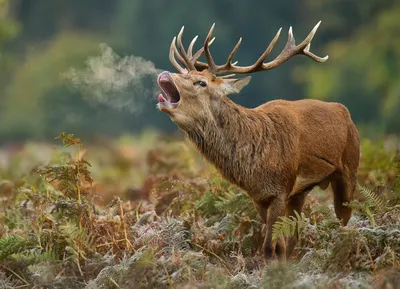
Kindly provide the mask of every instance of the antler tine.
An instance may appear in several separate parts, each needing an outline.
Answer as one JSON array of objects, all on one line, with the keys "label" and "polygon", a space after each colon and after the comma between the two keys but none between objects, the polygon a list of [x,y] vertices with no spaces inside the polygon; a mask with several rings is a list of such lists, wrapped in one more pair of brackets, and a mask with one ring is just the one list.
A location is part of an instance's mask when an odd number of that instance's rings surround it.
[{"label": "antler tine", "polygon": [[303,42],[298,45],[299,47],[303,47],[303,49],[309,44],[310,44],[315,34],[321,23],[321,21],[319,21],[314,27],[308,35],[303,41]]},{"label": "antler tine", "polygon": [[[182,56],[181,56],[177,50],[176,45],[175,48],[175,56],[182,65],[185,66],[185,61]],[[185,69],[187,69],[186,67]]]},{"label": "antler tine", "polygon": [[[195,64],[196,69],[202,71],[200,70],[208,69],[209,65],[206,63],[200,61],[196,61]],[[231,66],[234,66],[238,64],[238,61],[234,61],[236,62],[231,63]],[[209,46],[211,45],[215,38],[215,37],[209,42]],[[204,49],[202,47],[201,51],[202,53]],[[231,74],[232,77],[235,74]],[[193,57],[194,59],[196,58],[194,57]],[[198,52],[200,52],[199,50]]]},{"label": "antler tine", "polygon": [[321,21],[319,21],[315,26],[313,29],[306,38],[299,46],[303,46],[305,43],[306,45],[302,52],[303,52],[304,55],[308,56],[314,60],[314,61],[323,63],[324,62],[329,58],[329,56],[321,57],[316,56],[316,55],[309,51],[310,50],[311,42],[315,34],[321,23]]},{"label": "antler tine", "polygon": [[185,69],[176,61],[175,56],[176,55],[180,57],[180,56],[177,52],[175,43],[176,41],[176,37],[174,37],[171,43],[170,48],[169,57],[170,61],[175,68],[176,69],[181,73],[186,73],[186,69]]},{"label": "antler tine", "polygon": [[[192,58],[192,62],[194,63],[198,62],[197,61],[200,57],[204,51],[204,47],[201,48],[196,52]],[[208,42],[208,46],[211,46],[215,39],[215,37],[214,37]]]},{"label": "antler tine", "polygon": [[225,65],[215,66],[215,73],[221,74],[229,72],[246,73],[250,73],[248,72],[263,70],[263,62],[268,56],[271,52],[276,43],[279,38],[282,28],[280,28],[270,43],[267,48],[254,64],[250,66],[246,67],[236,67],[237,61],[233,64],[232,61],[233,57],[238,50],[240,45],[242,41],[241,37],[228,57],[227,61]]},{"label": "antler tine", "polygon": [[[184,65],[185,68],[186,66],[186,65],[185,61],[181,55],[179,53],[176,47],[176,41],[175,39],[174,46],[174,54],[175,56],[182,65]],[[187,69],[186,67],[185,69]]]},{"label": "antler tine", "polygon": [[322,63],[326,61],[327,59],[328,61],[329,56],[327,55],[324,57],[319,57],[314,54],[313,53],[309,51],[311,44],[310,42],[303,51],[304,53],[304,55],[308,56],[314,60],[314,61]]},{"label": "antler tine", "polygon": [[177,38],[178,48],[184,61],[185,65],[186,66],[188,70],[195,70],[195,68],[194,66],[189,59],[188,55],[187,55],[184,47],[182,41],[182,37],[184,29],[184,27],[183,25],[179,33]]},{"label": "antler tine", "polygon": [[232,64],[232,60],[234,56],[239,48],[239,45],[240,47],[242,41],[242,37],[240,37],[237,43],[234,47],[232,51],[228,57],[226,64],[227,66],[231,66],[236,64]]},{"label": "antler tine", "polygon": [[[181,73],[186,73],[192,70],[202,70],[208,68],[208,65],[209,64],[197,61],[198,59],[204,51],[204,47],[200,48],[193,56],[193,48],[198,36],[194,37],[189,45],[187,52],[185,50],[182,42],[182,38],[184,27],[182,27],[177,37],[174,37],[171,43],[169,56],[171,64]],[[215,37],[208,42],[208,47],[215,41]],[[178,48],[176,47],[176,43],[178,43]],[[180,65],[182,63],[183,67]]]},{"label": "antler tine", "polygon": [[227,75],[221,76],[221,78],[226,79],[234,77],[236,74],[231,74]]},{"label": "antler tine", "polygon": [[195,65],[197,71],[201,71],[205,69],[209,69],[207,68],[209,67],[207,63],[202,62],[198,61],[197,62],[196,60]]},{"label": "antler tine", "polygon": [[209,49],[209,45],[208,44],[212,35],[215,26],[215,22],[211,27],[204,43],[204,50],[205,54],[208,64],[209,70],[212,71],[216,69],[216,66]]},{"label": "antler tine", "polygon": [[[262,63],[261,70],[268,70],[276,67],[282,64],[295,55],[294,50],[295,52],[297,48],[295,44],[295,38],[294,38],[292,26],[290,26],[288,32],[288,39],[283,50],[281,52],[275,59],[267,63]],[[274,42],[274,44],[275,44],[278,39],[276,36],[280,37],[279,36],[281,29],[280,29],[275,37],[271,43]],[[274,45],[273,45],[272,44],[271,50],[272,50]]]},{"label": "antler tine", "polygon": [[[280,36],[281,30],[282,32],[282,26],[277,32],[275,36],[270,43],[267,48],[264,52],[255,63],[254,66],[255,68],[259,68],[263,66],[263,64],[264,60],[268,57],[274,47]],[[291,28],[288,30],[291,31]]]},{"label": "antler tine", "polygon": [[[203,64],[197,65],[196,61],[201,55],[205,48],[201,48],[194,56],[192,56],[193,50],[194,45],[198,37],[198,36],[194,37],[189,46],[187,54],[183,46],[182,39],[183,32],[185,27],[182,27],[177,37],[174,37],[171,43],[170,49],[170,53],[169,55],[170,61],[177,70],[181,73],[186,73],[189,71],[198,69],[198,65],[205,69],[209,66],[207,64]],[[214,38],[209,43],[210,46],[215,38]],[[176,43],[178,43],[178,48],[176,47]],[[180,62],[184,67],[179,64]],[[179,52],[178,50],[179,47]]]},{"label": "antler tine", "polygon": [[198,39],[198,35],[196,35],[191,42],[189,46],[188,51],[187,53],[189,58],[192,58],[193,57],[192,52],[194,45],[197,39]]},{"label": "antler tine", "polygon": [[292,27],[290,27],[288,34],[288,40],[282,52],[275,59],[270,62],[263,65],[263,70],[266,70],[274,68],[282,64],[288,60],[292,57],[298,54],[302,54],[308,56],[312,59],[317,62],[325,62],[328,58],[328,56],[323,57],[319,57],[315,55],[309,51],[311,44],[311,42],[321,22],[320,20],[314,27],[308,35],[299,45],[295,46],[295,39],[293,35]]}]

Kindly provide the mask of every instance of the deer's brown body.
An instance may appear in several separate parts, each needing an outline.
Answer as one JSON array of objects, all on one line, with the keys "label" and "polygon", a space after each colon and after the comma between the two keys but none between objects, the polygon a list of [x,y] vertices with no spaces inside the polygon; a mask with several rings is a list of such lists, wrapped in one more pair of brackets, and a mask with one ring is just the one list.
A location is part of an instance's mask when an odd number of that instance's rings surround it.
[{"label": "deer's brown body", "polygon": [[[187,72],[182,70],[180,74],[162,73],[158,79],[160,87],[167,93],[168,100],[160,95],[159,109],[169,114],[171,118],[187,135],[205,157],[216,166],[223,176],[246,191],[252,199],[260,215],[267,224],[267,232],[264,244],[264,251],[267,259],[271,258],[274,250],[272,239],[272,227],[279,217],[285,215],[293,215],[294,211],[301,212],[307,194],[316,184],[324,189],[331,183],[334,194],[335,212],[344,225],[349,221],[352,210],[342,204],[351,200],[356,184],[356,175],[359,162],[359,135],[347,109],[342,104],[311,100],[288,101],[280,100],[271,101],[254,109],[245,108],[230,100],[226,94],[239,92],[249,82],[250,78],[230,79],[215,77],[213,69],[236,72],[243,67],[235,67],[229,59],[230,66],[215,66],[208,50],[210,32],[204,47],[210,67],[200,72],[194,70]],[[288,240],[287,244],[282,240],[276,244],[276,254],[280,257],[290,255],[297,241],[294,236]],[[276,64],[272,62],[264,64],[263,59],[259,66],[266,65],[265,71]],[[254,71],[247,67],[238,73],[248,73]],[[206,65],[195,61],[191,63],[194,67]],[[190,59],[192,53],[190,49],[184,58]],[[322,58],[304,53],[318,61]]]}]

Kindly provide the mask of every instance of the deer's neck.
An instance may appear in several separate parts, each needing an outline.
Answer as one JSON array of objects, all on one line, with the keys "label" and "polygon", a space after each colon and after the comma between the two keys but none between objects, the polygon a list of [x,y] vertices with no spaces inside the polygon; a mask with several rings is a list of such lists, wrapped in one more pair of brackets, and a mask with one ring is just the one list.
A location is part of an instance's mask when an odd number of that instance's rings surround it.
[{"label": "deer's neck", "polygon": [[[194,127],[186,131],[187,135],[205,157],[210,161],[230,180],[240,186],[244,186],[242,176],[244,171],[251,173],[254,167],[254,163],[261,153],[264,153],[268,146],[265,144],[261,134],[268,130],[268,122],[260,115],[256,111],[245,108],[235,103],[226,97],[220,105],[216,106],[211,109],[211,116],[199,123]],[[259,151],[262,146],[263,152]]]}]

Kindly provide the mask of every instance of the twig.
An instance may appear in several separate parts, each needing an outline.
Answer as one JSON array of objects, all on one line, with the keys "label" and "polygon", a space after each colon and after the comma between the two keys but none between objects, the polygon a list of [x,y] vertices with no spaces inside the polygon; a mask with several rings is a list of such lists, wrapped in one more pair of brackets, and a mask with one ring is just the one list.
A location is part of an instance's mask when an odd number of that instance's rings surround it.
[{"label": "twig", "polygon": [[21,285],[14,287],[11,288],[13,289],[23,288],[29,286],[29,284],[23,284],[25,285]]},{"label": "twig", "polygon": [[126,241],[125,239],[121,239],[119,240],[115,240],[111,242],[103,243],[105,244],[100,244],[95,247],[98,247],[96,248],[101,247],[114,244],[118,242]]},{"label": "twig", "polygon": [[114,285],[118,288],[120,288],[120,287],[116,281],[111,277],[109,277],[109,279],[113,284]]},{"label": "twig", "polygon": [[117,198],[119,203],[120,208],[120,212],[121,220],[123,228],[124,236],[126,243],[126,247],[127,249],[131,248],[133,251],[133,252],[137,252],[136,251],[133,247],[133,246],[130,242],[127,236],[127,232],[124,219],[124,213],[123,209],[122,202],[119,197]]},{"label": "twig", "polygon": [[167,278],[171,288],[175,288],[174,282],[173,281],[168,272],[166,267],[164,263],[163,262],[161,263],[167,276]]},{"label": "twig", "polygon": [[80,153],[81,145],[78,145],[78,158],[77,163],[78,161],[77,167],[77,171],[76,175],[77,181],[77,189],[78,199],[78,203],[81,203],[81,193],[80,180],[79,176],[80,172],[79,173],[80,157]]},{"label": "twig", "polygon": [[367,253],[371,261],[372,266],[373,270],[373,273],[376,269],[376,267],[373,259],[368,246],[367,243],[364,243],[365,247],[367,251]]},{"label": "twig", "polygon": [[140,201],[135,211],[137,212],[135,212],[136,216],[136,220],[139,220],[139,210],[142,204],[142,202]]},{"label": "twig", "polygon": [[3,267],[14,275],[19,279],[25,283],[24,287],[31,285],[26,281],[27,280],[23,278],[14,271],[12,269],[5,267]]}]

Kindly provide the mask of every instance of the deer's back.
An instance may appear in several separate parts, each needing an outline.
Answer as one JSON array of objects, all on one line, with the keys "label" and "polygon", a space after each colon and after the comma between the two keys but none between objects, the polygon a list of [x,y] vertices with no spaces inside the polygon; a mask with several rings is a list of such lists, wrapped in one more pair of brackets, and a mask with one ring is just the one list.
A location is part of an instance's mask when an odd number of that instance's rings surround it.
[{"label": "deer's back", "polygon": [[316,100],[306,99],[296,101],[274,100],[256,108],[258,112],[277,119],[286,125],[283,132],[287,138],[291,138],[294,145],[292,154],[296,155],[299,162],[306,155],[311,155],[317,157],[323,158],[335,165],[340,166],[343,153],[349,142],[359,140],[353,136],[358,134],[356,128],[346,107],[339,103],[327,102]]}]

